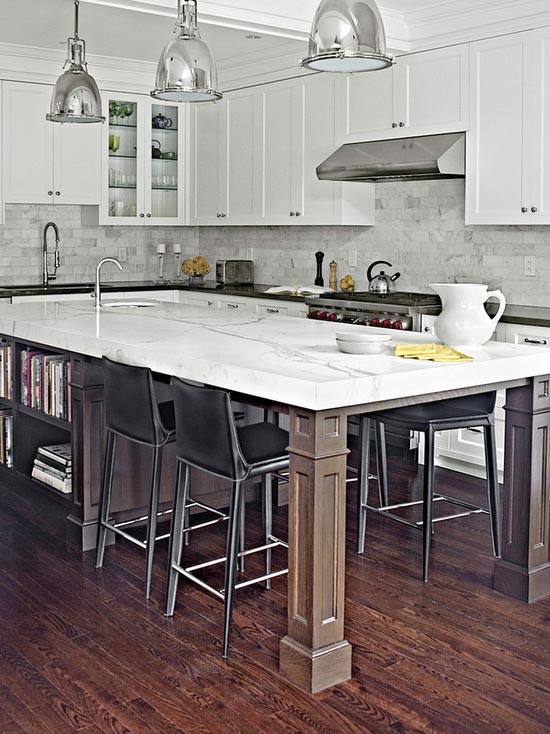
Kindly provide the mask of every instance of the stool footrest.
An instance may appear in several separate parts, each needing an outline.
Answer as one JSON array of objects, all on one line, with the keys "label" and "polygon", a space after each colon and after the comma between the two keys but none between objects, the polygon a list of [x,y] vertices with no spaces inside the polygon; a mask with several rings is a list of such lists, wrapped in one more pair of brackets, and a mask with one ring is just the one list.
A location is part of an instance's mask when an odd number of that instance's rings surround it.
[{"label": "stool footrest", "polygon": [[[433,498],[433,502],[444,501],[467,509],[464,511],[438,517],[432,519],[432,523],[435,523],[465,517],[475,514],[489,514],[489,510],[466,501],[440,494],[436,494]],[[410,526],[421,529],[424,525],[423,520],[413,521],[395,514],[393,510],[422,505],[424,500],[418,500],[390,505],[376,507],[368,504],[362,504],[363,508]]]}]

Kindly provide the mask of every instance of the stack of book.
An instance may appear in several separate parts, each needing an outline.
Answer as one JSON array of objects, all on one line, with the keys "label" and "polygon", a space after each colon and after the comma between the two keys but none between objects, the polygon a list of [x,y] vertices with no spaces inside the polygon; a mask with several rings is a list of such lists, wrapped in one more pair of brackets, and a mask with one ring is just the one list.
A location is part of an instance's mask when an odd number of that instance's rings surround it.
[{"label": "stack of book", "polygon": [[4,398],[11,399],[12,371],[12,351],[11,346],[2,341],[0,344],[0,397]]},{"label": "stack of book", "polygon": [[42,446],[38,447],[37,452],[32,471],[32,477],[64,493],[70,493],[72,490],[72,461],[71,444],[60,444],[56,445]]},{"label": "stack of book", "polygon": [[22,350],[21,355],[21,403],[25,406],[41,411],[47,414],[61,419],[70,421],[70,363],[67,357],[63,355],[49,354],[31,350]]}]

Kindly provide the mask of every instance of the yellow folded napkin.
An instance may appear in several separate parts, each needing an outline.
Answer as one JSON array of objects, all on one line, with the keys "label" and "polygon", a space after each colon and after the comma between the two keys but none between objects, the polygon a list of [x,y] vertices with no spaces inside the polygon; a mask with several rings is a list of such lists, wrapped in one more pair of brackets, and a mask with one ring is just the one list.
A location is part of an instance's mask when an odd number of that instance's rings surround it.
[{"label": "yellow folded napkin", "polygon": [[432,343],[430,344],[395,344],[395,356],[425,360],[454,362],[461,361],[473,361],[473,358],[460,352],[452,347],[445,345]]}]

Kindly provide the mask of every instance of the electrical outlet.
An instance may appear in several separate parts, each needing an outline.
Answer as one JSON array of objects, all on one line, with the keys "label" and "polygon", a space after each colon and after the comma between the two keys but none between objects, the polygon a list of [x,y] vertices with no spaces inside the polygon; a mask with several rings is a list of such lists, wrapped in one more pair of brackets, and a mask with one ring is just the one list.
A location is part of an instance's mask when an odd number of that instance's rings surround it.
[{"label": "electrical outlet", "polygon": [[253,247],[247,247],[246,250],[246,259],[249,260],[253,260],[253,255],[254,251]]},{"label": "electrical outlet", "polygon": [[357,250],[350,250],[348,256],[348,265],[351,267],[356,267],[357,265]]},{"label": "electrical outlet", "polygon": [[524,256],[524,276],[529,277],[536,277],[536,258],[533,254],[533,256]]},{"label": "electrical outlet", "polygon": [[125,262],[127,259],[127,248],[125,247],[118,247],[118,260],[121,262]]}]

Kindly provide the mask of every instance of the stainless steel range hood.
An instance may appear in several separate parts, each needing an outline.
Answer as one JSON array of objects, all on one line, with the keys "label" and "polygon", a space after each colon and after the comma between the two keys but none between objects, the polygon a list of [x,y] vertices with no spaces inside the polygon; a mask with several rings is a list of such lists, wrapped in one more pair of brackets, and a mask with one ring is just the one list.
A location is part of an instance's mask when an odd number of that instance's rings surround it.
[{"label": "stainless steel range hood", "polygon": [[318,178],[322,180],[379,182],[380,181],[412,181],[464,177],[465,141],[464,132],[434,135],[345,144],[316,168]]}]

